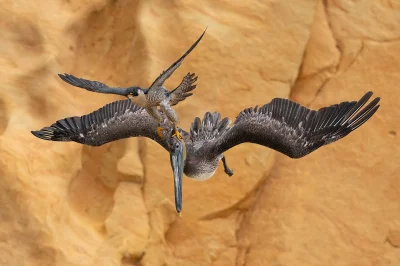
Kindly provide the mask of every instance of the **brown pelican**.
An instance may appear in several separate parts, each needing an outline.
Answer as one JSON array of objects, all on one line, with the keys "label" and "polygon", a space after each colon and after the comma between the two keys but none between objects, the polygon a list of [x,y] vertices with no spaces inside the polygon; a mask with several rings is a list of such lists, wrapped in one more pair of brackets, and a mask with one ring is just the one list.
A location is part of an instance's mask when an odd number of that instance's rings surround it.
[{"label": "brown pelican", "polygon": [[73,141],[92,146],[99,146],[109,142],[124,138],[141,136],[150,138],[157,142],[170,153],[170,159],[174,175],[175,199],[176,209],[179,214],[182,207],[182,171],[187,177],[203,180],[210,178],[215,172],[221,159],[226,173],[232,175],[232,170],[228,167],[223,153],[236,145],[247,142],[258,144],[271,148],[293,158],[300,158],[323,146],[342,138],[363,124],[377,111],[380,98],[375,98],[365,108],[361,109],[373,94],[369,91],[358,101],[345,102],[322,108],[317,111],[309,109],[287,99],[276,98],[259,108],[249,108],[240,112],[232,126],[227,118],[220,119],[220,114],[207,112],[201,121],[197,116],[192,123],[189,132],[180,129],[183,141],[171,136],[175,127],[164,118],[163,122],[166,129],[163,133],[165,137],[161,140],[156,133],[157,122],[142,108],[132,103],[128,100],[117,101],[106,105],[98,110],[80,117],[70,117],[58,121],[49,127],[45,127],[38,131],[32,131],[32,134],[41,139],[55,141]]},{"label": "brown pelican", "polygon": [[161,127],[162,116],[157,108],[158,105],[168,119],[172,122],[175,127],[175,135],[180,138],[182,138],[175,125],[180,121],[174,110],[171,107],[186,99],[193,94],[189,92],[197,88],[194,84],[197,80],[198,77],[193,73],[188,73],[177,87],[171,91],[169,91],[162,85],[182,63],[186,56],[195,48],[202,38],[207,28],[202,34],[186,53],[170,66],[167,70],[162,72],[158,78],[153,82],[149,88],[141,88],[137,86],[127,87],[129,88],[117,88],[110,87],[103,83],[79,78],[69,74],[58,74],[62,80],[74,86],[83,88],[89,91],[103,93],[121,95],[129,98],[137,105],[146,109],[146,110],[158,123],[157,131],[159,136],[163,137],[161,131],[166,129]]}]

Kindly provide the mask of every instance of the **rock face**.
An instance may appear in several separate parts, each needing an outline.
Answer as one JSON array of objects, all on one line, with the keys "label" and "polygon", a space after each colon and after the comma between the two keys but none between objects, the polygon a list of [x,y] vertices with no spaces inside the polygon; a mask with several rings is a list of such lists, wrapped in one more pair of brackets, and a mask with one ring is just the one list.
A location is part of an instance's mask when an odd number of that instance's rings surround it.
[{"label": "rock face", "polygon": [[[361,266],[400,265],[400,127],[400,30],[400,2],[396,0],[356,1],[349,0],[227,1],[200,1],[56,0],[30,1],[1,0],[0,25],[2,36],[0,54],[0,265],[36,266],[203,265],[356,265]],[[193,96],[175,107],[186,130],[195,116],[201,116],[207,111],[218,111],[232,119],[244,108],[267,103],[274,97],[288,97],[314,109],[344,101],[359,99],[366,91],[372,90],[382,98],[381,107],[374,117],[359,129],[340,141],[322,148],[302,159],[293,160],[261,146],[245,144],[226,152],[227,160],[235,172],[233,177],[225,176],[221,165],[214,177],[203,183],[184,178],[183,213],[181,218],[174,211],[172,174],[167,153],[153,141],[139,138],[122,140],[99,147],[85,147],[76,143],[59,143],[42,141],[31,135],[30,130],[40,129],[63,117],[84,115],[120,97],[96,94],[70,86],[59,79],[57,73],[67,73],[120,86],[136,84],[145,87],[185,51],[208,25],[208,30],[201,42],[166,84],[170,89],[177,85],[188,71],[199,75],[198,86]]]}]

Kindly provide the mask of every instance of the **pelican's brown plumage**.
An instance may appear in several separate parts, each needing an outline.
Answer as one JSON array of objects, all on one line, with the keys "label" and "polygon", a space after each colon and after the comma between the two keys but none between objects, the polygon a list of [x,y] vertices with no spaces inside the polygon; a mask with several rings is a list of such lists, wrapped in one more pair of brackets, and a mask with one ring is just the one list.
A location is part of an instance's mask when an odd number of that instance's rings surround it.
[{"label": "pelican's brown plumage", "polygon": [[62,119],[48,127],[31,133],[39,138],[54,141],[73,141],[92,146],[99,146],[109,142],[124,138],[141,136],[152,139],[170,152],[175,182],[175,200],[177,212],[181,212],[181,184],[182,172],[189,177],[204,180],[210,178],[215,172],[219,162],[223,161],[225,172],[230,175],[234,172],[228,168],[225,160],[224,152],[237,145],[248,142],[262,145],[273,149],[293,158],[303,157],[321,147],[341,139],[365,123],[378,110],[380,98],[375,98],[366,107],[362,108],[372,96],[372,92],[368,92],[358,101],[344,102],[314,111],[287,99],[276,98],[259,108],[249,108],[241,111],[232,126],[228,118],[221,119],[220,114],[207,112],[202,120],[198,117],[192,122],[189,133],[180,129],[183,139],[179,140],[171,136],[174,131],[174,125],[168,122],[165,116],[162,122],[165,128],[163,140],[159,138],[156,132],[158,124],[148,113],[145,109],[134,104],[128,100],[113,102],[87,115]]}]

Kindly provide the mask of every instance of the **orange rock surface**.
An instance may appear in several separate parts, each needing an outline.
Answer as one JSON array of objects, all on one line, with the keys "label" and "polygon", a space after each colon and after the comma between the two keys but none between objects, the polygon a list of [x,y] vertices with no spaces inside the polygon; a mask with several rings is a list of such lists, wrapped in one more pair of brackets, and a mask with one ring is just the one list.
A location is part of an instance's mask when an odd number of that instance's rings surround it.
[{"label": "orange rock surface", "polygon": [[[104,266],[223,265],[354,266],[375,266],[400,265],[400,29],[400,2],[395,0],[355,1],[351,0],[219,1],[48,0],[38,1],[0,0],[0,7],[0,185],[0,265],[21,266]],[[199,77],[194,96],[176,106],[182,128],[187,129],[196,115],[202,117],[205,111],[218,111],[232,119],[244,108],[266,103],[275,97],[288,97],[313,109],[358,98],[371,89],[381,98],[381,108],[366,124],[345,138],[296,161],[261,146],[245,144],[228,151],[227,160],[236,173],[229,178],[220,166],[215,176],[203,183],[184,178],[182,217],[177,216],[174,207],[172,173],[167,152],[153,141],[141,138],[121,140],[99,147],[88,147],[75,143],[58,143],[39,140],[29,133],[62,118],[86,114],[120,97],[88,92],[62,82],[56,74],[64,72],[118,86],[138,85],[145,87],[184,52],[207,26],[208,30],[200,43],[166,84],[170,89],[177,85],[188,71],[195,72]]]}]

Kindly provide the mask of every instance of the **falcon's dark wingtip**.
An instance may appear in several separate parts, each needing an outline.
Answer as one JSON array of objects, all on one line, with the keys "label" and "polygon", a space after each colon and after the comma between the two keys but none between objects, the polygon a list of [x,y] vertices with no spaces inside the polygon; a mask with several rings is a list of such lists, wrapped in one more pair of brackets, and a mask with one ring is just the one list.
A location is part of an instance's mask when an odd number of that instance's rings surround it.
[{"label": "falcon's dark wingtip", "polygon": [[62,74],[59,73],[58,76],[62,79],[64,80],[65,79],[69,77],[69,76],[73,77],[74,76],[66,73]]},{"label": "falcon's dark wingtip", "polygon": [[65,82],[71,85],[75,86],[80,87],[80,85],[78,81],[80,79],[70,74],[65,73],[63,74],[58,74],[59,77]]},{"label": "falcon's dark wingtip", "polygon": [[66,82],[67,82],[66,79],[68,74],[64,73],[65,74],[59,74],[61,73],[57,74],[59,77],[61,79]]},{"label": "falcon's dark wingtip", "polygon": [[196,41],[197,42],[193,43],[191,47],[186,51],[184,55],[179,58],[178,61],[177,61],[172,65],[175,65],[183,61],[184,58],[196,47],[203,37],[206,32],[206,31],[208,27],[209,26],[207,26],[203,33],[200,36]]}]

